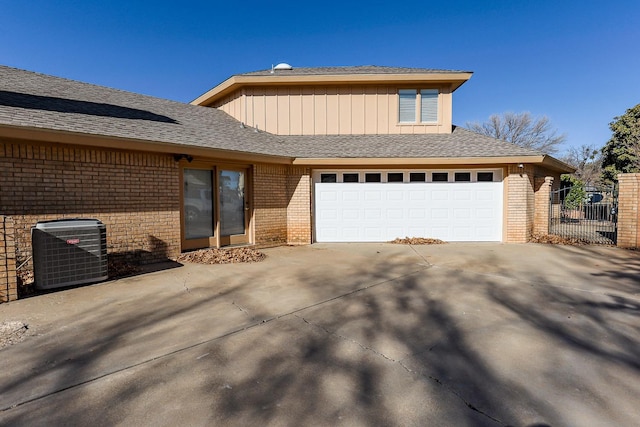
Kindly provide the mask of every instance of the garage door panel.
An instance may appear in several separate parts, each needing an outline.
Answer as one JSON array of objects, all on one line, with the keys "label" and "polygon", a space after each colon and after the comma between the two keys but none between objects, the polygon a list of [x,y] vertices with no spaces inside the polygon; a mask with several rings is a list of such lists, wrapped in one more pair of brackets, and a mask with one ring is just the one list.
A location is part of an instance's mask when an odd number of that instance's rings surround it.
[{"label": "garage door panel", "polygon": [[359,201],[360,197],[360,193],[356,191],[343,191],[342,194],[342,200],[346,202],[355,202]]},{"label": "garage door panel", "polygon": [[438,220],[448,220],[450,215],[449,210],[448,208],[432,208],[431,211],[431,219]]},{"label": "garage door panel", "polygon": [[454,219],[470,219],[471,217],[471,209],[466,208],[462,209],[458,208],[453,210],[453,215]]},{"label": "garage door panel", "polygon": [[502,182],[483,183],[315,183],[315,233],[317,242],[362,242],[388,241],[398,237],[415,237],[436,238],[448,241],[502,241]]},{"label": "garage door panel", "polygon": [[419,209],[409,208],[409,219],[423,219],[427,218],[427,210],[423,208]]},{"label": "garage door panel", "polygon": [[364,194],[364,200],[367,201],[380,201],[382,200],[382,196],[381,191],[365,191]]},{"label": "garage door panel", "polygon": [[360,211],[359,211],[355,209],[343,209],[342,214],[342,218],[347,221],[350,220],[358,220],[360,217]]},{"label": "garage door panel", "polygon": [[450,196],[450,191],[444,190],[433,190],[431,194],[431,200],[436,201],[444,201],[449,200]]},{"label": "garage door panel", "polygon": [[321,212],[320,213],[321,219],[324,221],[337,221],[338,219],[338,210],[336,209],[326,209]]},{"label": "garage door panel", "polygon": [[402,220],[404,217],[404,212],[406,212],[402,209],[396,209],[398,208],[394,209],[387,209],[386,214],[386,218],[389,220]]},{"label": "garage door panel", "polygon": [[409,199],[412,201],[426,200],[426,191],[420,191],[410,190],[408,191],[409,195]]}]

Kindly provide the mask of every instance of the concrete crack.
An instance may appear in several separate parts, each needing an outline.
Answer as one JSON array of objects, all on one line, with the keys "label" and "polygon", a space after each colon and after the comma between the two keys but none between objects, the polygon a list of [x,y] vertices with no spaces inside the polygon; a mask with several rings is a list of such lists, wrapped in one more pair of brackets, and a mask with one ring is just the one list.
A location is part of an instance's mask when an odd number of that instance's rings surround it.
[{"label": "concrete crack", "polygon": [[[329,330],[323,326],[316,324],[301,316],[294,314],[294,316],[300,319],[307,324],[312,327],[319,329],[327,334],[348,342],[355,344],[365,351],[368,351],[389,361],[397,364],[410,374],[416,374],[416,372],[404,364],[402,360],[396,360],[382,353],[355,340],[336,333]],[[467,400],[458,392],[453,388],[447,385],[435,376],[424,374],[418,374],[421,376],[429,379],[444,387],[449,392],[455,396],[461,401],[470,409],[486,417],[499,424],[503,424],[502,421],[488,414]]]},{"label": "concrete crack", "polygon": [[[234,301],[232,301],[232,305],[236,307],[242,312],[250,318],[250,319],[255,320],[249,313],[246,309],[241,306]],[[264,321],[263,322],[264,324]]]},{"label": "concrete crack", "polygon": [[358,341],[353,339],[336,333],[331,331],[324,327],[311,322],[305,318],[295,314],[295,316],[303,321],[307,324],[313,327],[321,330],[327,334],[348,342],[355,344],[365,351],[368,351],[374,354],[383,358],[388,361],[396,363],[396,360],[374,349],[363,344]]},{"label": "concrete crack", "polygon": [[409,245],[413,252],[424,261],[429,268],[433,266],[428,260],[415,249],[414,245]]},{"label": "concrete crack", "polygon": [[490,415],[482,410],[478,408],[470,402],[465,399],[458,391],[442,382],[441,380],[435,377],[430,375],[425,376],[434,381],[438,384],[444,387],[461,401],[470,409],[492,420],[493,421],[502,425],[506,425],[502,421]]}]

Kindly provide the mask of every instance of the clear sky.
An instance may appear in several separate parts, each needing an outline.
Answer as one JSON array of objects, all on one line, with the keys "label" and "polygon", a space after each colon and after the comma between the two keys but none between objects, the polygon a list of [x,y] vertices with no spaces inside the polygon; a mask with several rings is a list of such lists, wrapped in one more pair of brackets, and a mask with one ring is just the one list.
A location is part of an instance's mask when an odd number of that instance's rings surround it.
[{"label": "clear sky", "polygon": [[465,70],[474,72],[473,78],[454,93],[454,123],[463,126],[469,121],[484,121],[493,113],[529,111],[536,116],[547,115],[558,132],[567,134],[567,147],[585,144],[601,146],[610,138],[609,122],[640,102],[640,0],[545,0],[529,1],[507,0],[377,1],[355,2],[330,0],[316,1],[139,1],[0,0],[0,64],[180,101],[189,101],[234,74],[270,68],[273,63],[286,62],[296,67],[359,65],[378,65]]}]

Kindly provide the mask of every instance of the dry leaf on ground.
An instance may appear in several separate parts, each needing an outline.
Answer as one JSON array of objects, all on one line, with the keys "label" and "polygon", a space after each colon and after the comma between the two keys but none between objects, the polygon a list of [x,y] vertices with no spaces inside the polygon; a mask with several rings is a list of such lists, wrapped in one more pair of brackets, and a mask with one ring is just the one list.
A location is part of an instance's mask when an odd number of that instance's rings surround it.
[{"label": "dry leaf on ground", "polygon": [[178,262],[186,262],[206,264],[220,264],[237,263],[258,262],[265,259],[266,255],[263,253],[251,248],[218,249],[212,248],[193,251],[180,254],[177,259]]},{"label": "dry leaf on ground", "polygon": [[532,243],[549,244],[568,245],[572,245],[576,246],[589,244],[589,242],[585,240],[578,238],[569,238],[555,235],[535,234],[530,238],[529,242]]},{"label": "dry leaf on ground", "polygon": [[419,238],[415,237],[411,238],[407,237],[405,238],[397,238],[390,242],[391,243],[395,244],[418,245],[443,244],[447,242],[437,239],[429,238]]}]

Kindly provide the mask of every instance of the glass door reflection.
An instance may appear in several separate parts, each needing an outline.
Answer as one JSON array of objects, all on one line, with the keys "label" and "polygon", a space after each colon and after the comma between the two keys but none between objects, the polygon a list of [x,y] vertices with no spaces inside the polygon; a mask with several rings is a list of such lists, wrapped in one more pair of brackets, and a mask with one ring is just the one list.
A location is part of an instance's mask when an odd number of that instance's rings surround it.
[{"label": "glass door reflection", "polygon": [[[246,236],[246,217],[245,212],[246,204],[245,183],[246,173],[243,171],[225,170],[221,170],[219,175],[220,197],[220,232],[221,236]],[[239,239],[233,239],[228,243],[240,243]]]},{"label": "glass door reflection", "polygon": [[213,188],[213,174],[211,170],[184,169],[183,180],[183,210],[185,229],[185,239],[195,239],[206,238],[214,236],[214,231]]}]

